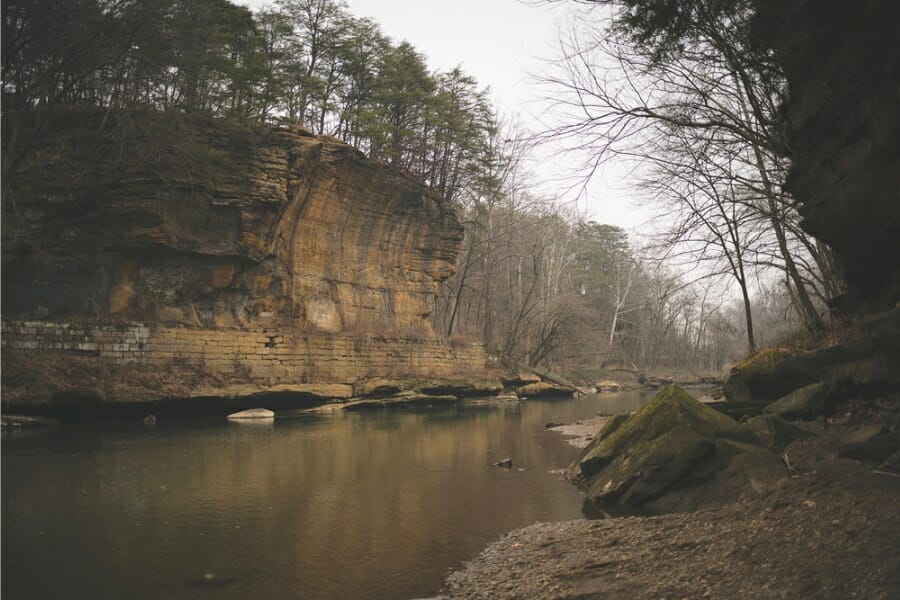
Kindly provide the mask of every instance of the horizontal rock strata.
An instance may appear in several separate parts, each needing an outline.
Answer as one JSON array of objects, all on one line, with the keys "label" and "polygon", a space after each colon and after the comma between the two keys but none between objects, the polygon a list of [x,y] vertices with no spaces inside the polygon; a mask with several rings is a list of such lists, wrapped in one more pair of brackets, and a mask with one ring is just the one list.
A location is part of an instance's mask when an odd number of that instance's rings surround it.
[{"label": "horizontal rock strata", "polygon": [[[457,378],[482,373],[486,359],[480,346],[447,344],[435,336],[429,319],[440,284],[453,273],[464,230],[451,209],[419,182],[368,159],[351,147],[332,138],[313,136],[300,129],[248,127],[224,121],[181,117],[164,121],[160,115],[111,115],[78,113],[57,124],[22,164],[11,187],[15,201],[3,198],[3,285],[4,403],[44,403],[61,395],[86,395],[106,402],[215,394],[286,393],[280,385],[340,384],[348,387],[370,378]],[[27,372],[27,365],[41,362],[57,366],[43,383]],[[170,374],[164,385],[136,385],[147,369]]]}]

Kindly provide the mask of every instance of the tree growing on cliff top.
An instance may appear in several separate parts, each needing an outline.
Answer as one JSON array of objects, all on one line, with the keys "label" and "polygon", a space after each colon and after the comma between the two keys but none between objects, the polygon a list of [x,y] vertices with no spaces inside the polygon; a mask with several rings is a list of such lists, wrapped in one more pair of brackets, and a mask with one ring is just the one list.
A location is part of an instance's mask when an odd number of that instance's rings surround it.
[{"label": "tree growing on cliff top", "polygon": [[173,125],[181,114],[202,115],[278,124],[300,124],[319,134],[334,135],[368,153],[373,158],[418,177],[452,202],[475,195],[496,157],[490,141],[497,120],[483,87],[458,68],[445,72],[431,72],[421,54],[407,42],[393,43],[372,20],[354,18],[340,0],[284,0],[255,14],[226,0],[153,0],[137,3],[131,1],[67,0],[52,14],[34,0],[11,0],[3,4],[3,181],[8,198],[17,165],[59,112],[86,107],[104,112],[101,129],[114,122],[128,139],[132,113],[149,110],[171,113]]}]

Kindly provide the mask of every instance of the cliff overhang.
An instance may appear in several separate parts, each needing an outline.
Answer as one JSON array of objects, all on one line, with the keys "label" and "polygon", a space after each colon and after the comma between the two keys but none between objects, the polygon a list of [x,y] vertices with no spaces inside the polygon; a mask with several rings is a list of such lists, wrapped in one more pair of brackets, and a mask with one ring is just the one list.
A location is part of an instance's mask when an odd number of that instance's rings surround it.
[{"label": "cliff overhang", "polygon": [[791,167],[787,186],[797,200],[805,230],[831,246],[835,251],[853,295],[838,307],[844,312],[886,311],[900,302],[900,134],[900,38],[897,34],[895,6],[881,0],[863,0],[851,3],[838,0],[755,0],[758,14],[755,32],[761,43],[773,50],[789,84],[783,124],[791,153]]}]

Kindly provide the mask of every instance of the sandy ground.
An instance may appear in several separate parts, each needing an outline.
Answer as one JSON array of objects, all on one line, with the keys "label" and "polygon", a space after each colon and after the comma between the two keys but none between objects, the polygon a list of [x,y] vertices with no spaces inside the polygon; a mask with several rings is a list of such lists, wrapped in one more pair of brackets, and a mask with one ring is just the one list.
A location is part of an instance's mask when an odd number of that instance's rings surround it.
[{"label": "sandy ground", "polygon": [[574,422],[576,423],[558,425],[548,428],[548,430],[560,433],[567,437],[566,442],[578,448],[584,448],[589,444],[593,437],[611,417],[607,416],[596,416],[594,417]]},{"label": "sandy ground", "polygon": [[538,524],[511,533],[489,546],[482,554],[449,577],[443,593],[446,598],[728,598],[791,599],[900,598],[900,476],[875,473],[873,467],[837,457],[836,444],[845,431],[831,427],[816,437],[792,444],[789,458],[800,474],[783,480],[763,497],[748,498],[730,505],[689,513]]}]

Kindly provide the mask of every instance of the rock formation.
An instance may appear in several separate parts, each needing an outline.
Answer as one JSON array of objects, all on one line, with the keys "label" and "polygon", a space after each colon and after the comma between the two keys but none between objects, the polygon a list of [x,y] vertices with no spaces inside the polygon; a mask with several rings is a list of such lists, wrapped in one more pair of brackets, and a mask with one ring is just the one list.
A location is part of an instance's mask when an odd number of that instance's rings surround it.
[{"label": "rock formation", "polygon": [[117,132],[99,134],[101,115],[93,115],[59,128],[34,153],[17,180],[14,203],[5,203],[3,242],[4,317],[21,320],[91,318],[152,322],[194,327],[255,328],[264,327],[311,331],[430,335],[429,316],[439,283],[453,273],[463,231],[453,212],[423,186],[391,170],[371,162],[353,148],[332,138],[312,136],[300,129],[248,129],[219,121],[192,120],[173,131],[151,115],[123,142],[134,147],[118,157]]},{"label": "rock formation", "polygon": [[[30,403],[29,394],[50,402],[63,396],[88,396],[105,402],[178,397],[215,397],[219,391],[240,389],[243,396],[261,392],[319,394],[323,384],[340,384],[346,389],[368,379],[444,378],[477,375],[485,365],[481,346],[448,343],[436,337],[428,321],[440,283],[452,274],[464,231],[450,207],[418,182],[368,159],[347,144],[298,129],[252,127],[220,120],[153,115],[81,113],[65,114],[22,165],[3,205],[3,286],[4,402]],[[28,372],[28,364],[50,365],[40,377]],[[147,370],[172,376],[152,382]]]},{"label": "rock formation", "polygon": [[773,481],[787,475],[778,457],[761,446],[755,434],[730,418],[700,403],[680,388],[672,385],[663,390],[648,404],[627,419],[612,419],[603,427],[568,470],[568,478],[583,487],[591,500],[604,505],[612,504],[630,508],[641,507],[653,510],[687,510],[737,499],[742,495],[763,492]]},{"label": "rock formation", "polygon": [[776,348],[762,350],[736,365],[723,385],[723,392],[730,404],[753,406],[758,410],[773,402],[765,411],[789,418],[813,418],[830,413],[835,404],[852,397],[877,397],[900,389],[900,308],[857,319],[853,331],[845,333],[842,343],[828,347],[793,353]]},{"label": "rock formation", "polygon": [[788,186],[799,202],[805,230],[835,249],[849,284],[869,310],[890,307],[900,300],[900,91],[900,37],[897,33],[896,3],[879,0],[862,0],[854,3],[840,0],[754,0],[759,12],[758,32],[763,43],[775,49],[777,61],[782,65],[790,88],[786,108],[786,132],[792,163]]}]

